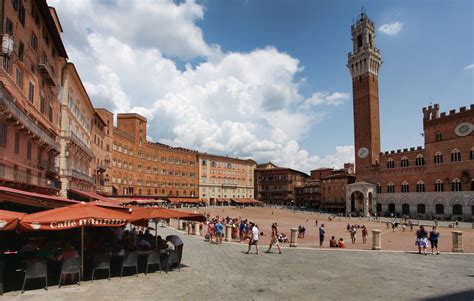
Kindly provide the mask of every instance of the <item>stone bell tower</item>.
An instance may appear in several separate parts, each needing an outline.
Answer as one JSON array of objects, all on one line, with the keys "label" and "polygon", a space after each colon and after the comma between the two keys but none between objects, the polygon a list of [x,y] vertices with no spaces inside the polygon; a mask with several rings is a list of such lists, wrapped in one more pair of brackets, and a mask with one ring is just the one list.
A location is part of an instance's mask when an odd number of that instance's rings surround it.
[{"label": "stone bell tower", "polygon": [[380,66],[382,63],[380,50],[376,48],[374,43],[375,37],[375,30],[374,23],[369,19],[364,11],[362,11],[355,22],[351,27],[353,46],[353,50],[348,55],[348,66],[352,77],[353,97],[354,125],[355,158],[356,169],[358,173],[363,170],[379,163],[380,145],[379,99],[378,84],[378,74]]}]

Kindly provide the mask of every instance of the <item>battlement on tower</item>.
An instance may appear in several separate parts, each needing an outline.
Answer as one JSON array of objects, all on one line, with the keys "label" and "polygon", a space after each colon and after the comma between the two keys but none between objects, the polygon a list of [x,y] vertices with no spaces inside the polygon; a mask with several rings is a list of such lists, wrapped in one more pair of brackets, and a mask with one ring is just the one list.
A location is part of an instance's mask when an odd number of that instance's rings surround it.
[{"label": "battlement on tower", "polygon": [[413,147],[401,149],[387,151],[381,152],[380,153],[381,158],[382,156],[399,155],[407,154],[409,153],[422,151],[425,149],[421,146],[416,146],[418,147]]},{"label": "battlement on tower", "polygon": [[434,122],[441,122],[446,120],[455,118],[460,117],[474,113],[474,104],[471,104],[469,108],[465,106],[458,109],[460,110],[453,109],[448,112],[439,112],[439,104],[434,104],[436,105],[431,105],[422,109],[423,113],[423,123]]}]

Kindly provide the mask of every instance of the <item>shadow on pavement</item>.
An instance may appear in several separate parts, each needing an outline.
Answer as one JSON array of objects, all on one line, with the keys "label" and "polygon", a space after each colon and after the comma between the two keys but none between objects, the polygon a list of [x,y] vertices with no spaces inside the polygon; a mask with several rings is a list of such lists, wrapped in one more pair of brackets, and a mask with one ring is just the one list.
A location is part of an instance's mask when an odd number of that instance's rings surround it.
[{"label": "shadow on pavement", "polygon": [[442,301],[447,300],[466,301],[470,301],[474,300],[474,289],[470,290],[468,290],[456,293],[444,295],[421,299],[421,300],[430,301]]}]

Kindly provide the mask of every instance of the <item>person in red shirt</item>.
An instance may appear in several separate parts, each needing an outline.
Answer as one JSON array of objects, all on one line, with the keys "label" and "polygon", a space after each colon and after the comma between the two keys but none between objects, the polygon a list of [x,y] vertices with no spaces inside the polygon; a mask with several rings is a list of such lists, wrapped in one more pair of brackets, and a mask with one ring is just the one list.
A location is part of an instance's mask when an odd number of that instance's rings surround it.
[{"label": "person in red shirt", "polygon": [[338,247],[341,248],[346,248],[346,245],[343,239],[344,238],[340,238],[339,240]]}]

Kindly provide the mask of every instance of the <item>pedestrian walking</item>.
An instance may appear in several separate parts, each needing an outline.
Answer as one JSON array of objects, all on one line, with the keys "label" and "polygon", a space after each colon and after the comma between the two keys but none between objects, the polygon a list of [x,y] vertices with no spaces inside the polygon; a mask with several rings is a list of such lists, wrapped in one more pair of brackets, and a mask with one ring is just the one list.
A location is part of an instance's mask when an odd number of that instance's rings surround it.
[{"label": "pedestrian walking", "polygon": [[319,229],[319,235],[320,243],[320,247],[324,246],[323,245],[325,234],[325,230],[324,226],[326,225],[322,224],[321,225]]},{"label": "pedestrian walking", "polygon": [[368,231],[366,227],[364,226],[366,225],[363,225],[362,232],[363,243],[366,244],[368,236]]},{"label": "pedestrian walking", "polygon": [[251,248],[252,247],[250,246],[255,245],[256,250],[256,254],[259,254],[258,246],[259,236],[259,230],[257,226],[252,222],[251,221],[250,225],[252,229],[252,236],[249,242],[248,249],[249,250],[245,253],[249,255]]},{"label": "pedestrian walking", "polygon": [[273,223],[271,227],[272,234],[271,235],[271,241],[268,250],[267,249],[266,253],[271,253],[272,246],[276,246],[278,248],[279,252],[279,254],[282,254],[278,239],[278,230],[277,223]]},{"label": "pedestrian walking", "polygon": [[420,225],[419,230],[416,231],[416,245],[418,248],[418,254],[422,254],[421,251],[423,248],[423,254],[426,255],[426,249],[429,243],[428,242],[428,234],[425,230],[423,225]]},{"label": "pedestrian walking", "polygon": [[430,232],[429,235],[429,240],[431,245],[432,255],[434,255],[434,250],[435,248],[438,256],[440,253],[438,248],[438,244],[440,233],[438,230],[438,229],[435,225]]}]

